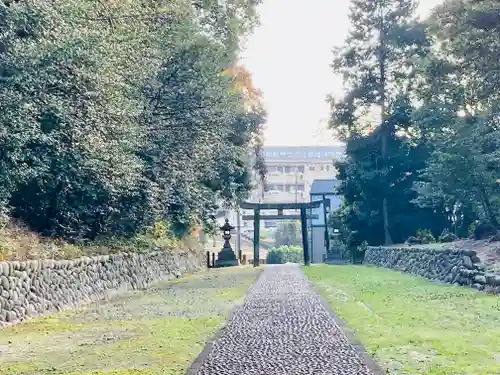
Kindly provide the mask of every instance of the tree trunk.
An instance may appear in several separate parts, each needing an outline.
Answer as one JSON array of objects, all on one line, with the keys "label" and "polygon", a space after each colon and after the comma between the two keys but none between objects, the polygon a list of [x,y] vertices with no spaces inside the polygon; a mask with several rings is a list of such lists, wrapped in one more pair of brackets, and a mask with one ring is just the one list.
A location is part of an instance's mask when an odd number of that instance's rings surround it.
[{"label": "tree trunk", "polygon": [[[380,87],[379,85],[380,97],[381,123],[380,127],[381,147],[382,167],[384,170],[387,166],[387,135],[386,112],[386,68],[385,39],[385,26],[384,17],[382,13],[381,17],[380,40],[379,72],[380,74]],[[389,192],[386,190],[382,199],[382,209],[384,233],[384,245],[391,245],[393,242],[390,234],[389,225],[388,200],[387,196]]]},{"label": "tree trunk", "polygon": [[489,197],[484,186],[480,186],[480,191],[482,202],[483,208],[486,214],[492,225],[494,225],[498,229],[499,225],[490,203]]},{"label": "tree trunk", "polygon": [[[387,195],[389,190],[385,190],[382,202],[383,225],[384,229],[384,245],[392,245],[393,242],[390,234],[389,225],[388,200]],[[387,138],[385,122],[385,114],[382,115],[381,136],[381,149],[383,164],[382,168],[386,168],[387,162],[386,164],[387,152]],[[381,110],[385,110],[385,105],[383,105]]]}]

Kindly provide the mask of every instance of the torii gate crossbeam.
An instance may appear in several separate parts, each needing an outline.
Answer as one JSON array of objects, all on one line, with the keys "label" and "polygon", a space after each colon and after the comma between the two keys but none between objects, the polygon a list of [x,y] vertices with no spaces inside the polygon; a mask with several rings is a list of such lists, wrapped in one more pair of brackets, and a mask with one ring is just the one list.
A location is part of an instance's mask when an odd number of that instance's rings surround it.
[{"label": "torii gate crossbeam", "polygon": [[260,222],[261,216],[260,214],[261,210],[278,210],[278,215],[274,215],[271,217],[275,220],[280,220],[287,219],[287,215],[283,215],[283,210],[300,210],[300,214],[304,262],[305,265],[310,265],[310,258],[308,245],[307,226],[307,209],[318,208],[322,205],[322,201],[313,201],[315,202],[299,203],[260,203],[244,202],[240,204],[240,208],[245,209],[250,209],[254,210],[254,256],[254,267],[259,266],[260,262],[259,256],[260,254],[259,247],[260,237]]}]

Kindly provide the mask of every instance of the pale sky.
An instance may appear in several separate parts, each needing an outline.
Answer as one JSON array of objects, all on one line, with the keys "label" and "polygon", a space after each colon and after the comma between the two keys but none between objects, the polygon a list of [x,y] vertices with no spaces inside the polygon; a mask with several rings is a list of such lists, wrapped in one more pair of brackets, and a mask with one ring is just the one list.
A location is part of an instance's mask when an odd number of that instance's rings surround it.
[{"label": "pale sky", "polygon": [[[349,27],[348,14],[348,0],[265,0],[259,8],[261,24],[248,39],[246,48],[242,55],[244,63],[253,76],[255,85],[263,91],[265,106],[268,112],[268,119],[266,133],[266,145],[325,145],[336,144],[330,131],[325,129],[328,118],[329,107],[325,100],[327,94],[341,90],[341,81],[333,75],[330,65],[333,59],[332,48],[343,43]],[[424,15],[442,0],[420,0],[420,14]]]}]

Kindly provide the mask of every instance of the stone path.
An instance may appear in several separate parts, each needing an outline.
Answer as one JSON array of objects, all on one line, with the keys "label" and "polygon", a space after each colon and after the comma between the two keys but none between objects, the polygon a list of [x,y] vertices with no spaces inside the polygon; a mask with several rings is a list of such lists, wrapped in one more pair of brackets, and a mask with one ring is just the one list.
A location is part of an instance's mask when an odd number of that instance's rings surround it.
[{"label": "stone path", "polygon": [[351,344],[297,265],[282,265],[278,266],[267,266],[257,281],[250,289],[245,303],[233,316],[231,320],[210,348],[201,354],[188,373],[190,375],[354,375],[372,375],[378,372],[375,368],[373,373],[366,364],[361,355]]}]

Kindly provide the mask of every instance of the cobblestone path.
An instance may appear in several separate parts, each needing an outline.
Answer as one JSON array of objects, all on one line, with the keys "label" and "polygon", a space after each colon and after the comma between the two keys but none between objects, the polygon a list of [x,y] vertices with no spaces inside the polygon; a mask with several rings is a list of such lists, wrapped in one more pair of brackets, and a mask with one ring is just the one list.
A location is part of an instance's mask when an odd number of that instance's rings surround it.
[{"label": "cobblestone path", "polygon": [[209,352],[201,355],[188,374],[205,375],[365,375],[373,374],[363,360],[360,354],[349,342],[300,269],[297,265],[281,265],[279,266],[267,266],[257,281],[250,289],[245,303],[233,316],[230,322],[213,344]]}]

